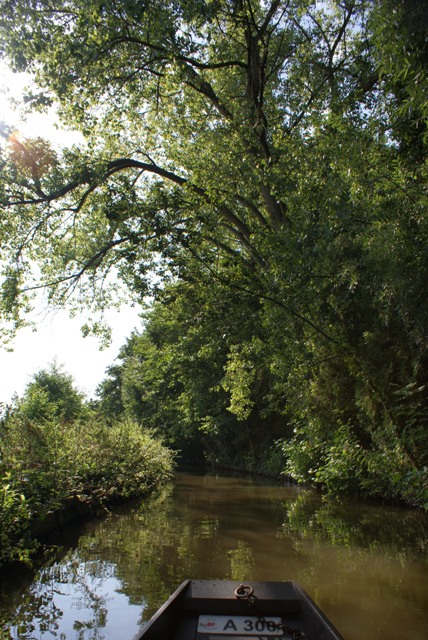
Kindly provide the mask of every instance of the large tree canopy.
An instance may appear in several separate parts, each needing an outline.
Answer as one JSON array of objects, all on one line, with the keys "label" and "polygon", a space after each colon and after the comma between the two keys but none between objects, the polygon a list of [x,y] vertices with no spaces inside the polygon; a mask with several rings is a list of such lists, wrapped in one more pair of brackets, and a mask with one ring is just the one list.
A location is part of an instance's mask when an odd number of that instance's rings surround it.
[{"label": "large tree canopy", "polygon": [[[428,357],[426,167],[428,96],[425,4],[419,0],[325,0],[235,0],[147,0],[65,0],[59,8],[48,0],[5,0],[0,21],[2,55],[14,69],[32,72],[40,88],[27,98],[34,107],[55,103],[65,123],[83,131],[87,145],[56,152],[44,140],[11,134],[3,147],[1,194],[1,262],[4,269],[2,312],[13,330],[34,291],[45,286],[53,304],[95,302],[101,309],[116,300],[115,282],[122,282],[139,296],[159,287],[159,277],[203,289],[215,281],[220,295],[227,288],[256,307],[270,346],[266,369],[281,361],[276,370],[287,409],[295,418],[297,440],[307,438],[304,423],[324,441],[333,424],[346,426],[359,446],[399,450],[412,472],[427,463],[423,451],[428,413],[424,390],[428,380]],[[230,362],[247,349],[230,344]],[[385,429],[374,438],[373,424]],[[233,366],[229,366],[229,385],[233,386]]]},{"label": "large tree canopy", "polygon": [[[182,249],[195,253],[214,270],[221,254],[264,293],[274,296],[287,265],[288,288],[330,276],[307,249],[304,263],[296,267],[294,254],[303,242],[311,246],[337,238],[351,217],[349,198],[352,188],[356,193],[354,207],[365,208],[363,191],[374,182],[394,181],[383,165],[400,141],[392,133],[387,109],[395,98],[381,87],[379,56],[370,33],[372,2],[197,2],[63,2],[60,10],[47,1],[4,1],[1,23],[3,53],[15,69],[33,72],[42,90],[31,98],[36,106],[57,99],[65,122],[82,130],[87,137],[87,147],[57,154],[41,139],[25,140],[10,135],[2,170],[2,202],[7,212],[2,217],[2,258],[7,267],[3,300],[16,315],[18,295],[42,283],[48,286],[53,301],[66,299],[74,289],[91,294],[98,283],[99,302],[105,302],[105,275],[114,264],[122,278],[141,289],[145,276],[153,267],[153,250],[164,259],[163,267],[179,266]],[[277,273],[267,254],[273,250],[289,263]],[[290,313],[301,314],[288,295]],[[34,261],[41,271],[34,277]],[[372,214],[364,211],[365,222]]]}]

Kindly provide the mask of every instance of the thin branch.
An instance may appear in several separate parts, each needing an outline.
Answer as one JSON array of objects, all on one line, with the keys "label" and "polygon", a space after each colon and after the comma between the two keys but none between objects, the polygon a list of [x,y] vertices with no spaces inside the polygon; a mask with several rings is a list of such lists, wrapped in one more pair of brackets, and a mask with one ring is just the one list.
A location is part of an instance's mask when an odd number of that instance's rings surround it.
[{"label": "thin branch", "polygon": [[257,293],[243,286],[222,277],[216,272],[193,250],[190,247],[189,249],[192,254],[211,274],[214,278],[231,289],[240,291],[252,297],[256,296],[261,299],[271,302],[293,316],[300,320],[305,324],[309,326],[318,334],[325,338],[329,342],[344,348],[334,337],[330,335],[323,329],[308,318],[288,305],[268,294],[262,293],[259,290]]},{"label": "thin branch", "polygon": [[158,52],[164,55],[163,60],[174,60],[178,62],[183,62],[201,70],[211,70],[232,67],[238,67],[245,68],[246,64],[239,60],[230,60],[212,63],[202,62],[192,57],[177,53],[177,51],[155,44],[147,40],[142,40],[133,36],[121,36],[110,40],[107,47],[99,53],[108,54],[117,46],[123,44],[136,44],[141,47]]},{"label": "thin branch", "polygon": [[259,222],[265,227],[269,227],[269,224],[258,208],[254,204],[238,194],[235,194],[235,197],[238,202],[250,211]]},{"label": "thin branch", "polygon": [[69,281],[77,283],[86,272],[90,269],[99,267],[103,259],[112,248],[129,241],[128,236],[111,241],[105,245],[86,262],[79,271],[77,271],[72,274],[41,284],[23,288],[21,292],[26,292],[49,288]]},{"label": "thin branch", "polygon": [[[137,169],[141,172],[148,172],[163,178],[182,187],[186,185],[191,191],[200,196],[208,203],[217,207],[218,211],[230,222],[236,234],[248,250],[249,246],[249,240],[251,233],[249,227],[225,204],[216,205],[209,196],[205,189],[192,184],[186,179],[171,171],[165,169],[152,162],[144,162],[130,158],[122,158],[108,162],[104,174],[94,181],[85,192],[80,199],[74,211],[79,211],[85,202],[88,196],[100,186],[103,182],[117,173],[127,169]],[[26,204],[48,204],[63,197],[77,188],[81,186],[81,182],[75,180],[57,190],[51,194],[46,194],[44,198],[24,199],[13,202],[8,202],[10,206]],[[84,181],[88,181],[89,177],[84,177]]]}]

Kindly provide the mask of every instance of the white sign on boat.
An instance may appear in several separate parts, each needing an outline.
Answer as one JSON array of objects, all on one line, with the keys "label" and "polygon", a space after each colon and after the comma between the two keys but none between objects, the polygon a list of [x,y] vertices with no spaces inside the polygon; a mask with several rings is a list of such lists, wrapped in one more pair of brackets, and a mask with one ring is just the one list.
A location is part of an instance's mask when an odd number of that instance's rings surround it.
[{"label": "white sign on boat", "polygon": [[233,635],[260,636],[261,633],[264,636],[283,636],[283,630],[281,624],[281,617],[234,616],[214,615],[200,615],[198,621],[198,625],[197,629],[198,633],[215,633]]}]

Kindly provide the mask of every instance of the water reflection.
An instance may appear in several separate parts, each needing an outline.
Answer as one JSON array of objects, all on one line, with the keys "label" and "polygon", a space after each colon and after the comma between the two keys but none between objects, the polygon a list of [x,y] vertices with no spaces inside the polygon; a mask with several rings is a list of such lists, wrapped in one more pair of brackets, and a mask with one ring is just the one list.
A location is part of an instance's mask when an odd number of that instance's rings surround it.
[{"label": "water reflection", "polygon": [[354,503],[343,505],[323,503],[317,494],[292,487],[272,486],[237,478],[179,474],[176,483],[149,502],[112,513],[105,520],[89,523],[79,530],[69,532],[70,547],[56,561],[41,569],[29,584],[19,583],[14,589],[10,581],[4,583],[0,617],[5,638],[19,639],[113,640],[132,637],[142,623],[149,618],[181,581],[189,577],[208,578],[299,581],[331,618],[347,640],[401,640],[408,636],[415,640],[426,640],[428,624],[427,516],[413,511],[375,507]]}]

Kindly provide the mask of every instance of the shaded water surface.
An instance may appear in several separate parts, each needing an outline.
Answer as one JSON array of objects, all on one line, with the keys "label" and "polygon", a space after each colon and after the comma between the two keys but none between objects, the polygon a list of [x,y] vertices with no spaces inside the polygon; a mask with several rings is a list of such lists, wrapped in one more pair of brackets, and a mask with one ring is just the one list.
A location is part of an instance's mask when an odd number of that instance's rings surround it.
[{"label": "shaded water surface", "polygon": [[186,578],[249,580],[297,580],[316,601],[347,640],[428,640],[428,516],[411,510],[376,507],[359,503],[325,504],[316,493],[291,487],[282,487],[241,478],[178,474],[176,481],[161,494],[148,502],[112,512],[106,519],[88,523],[64,534],[64,547],[53,560],[34,575],[8,575],[0,584],[0,638],[47,640],[129,640],[176,587]]}]

